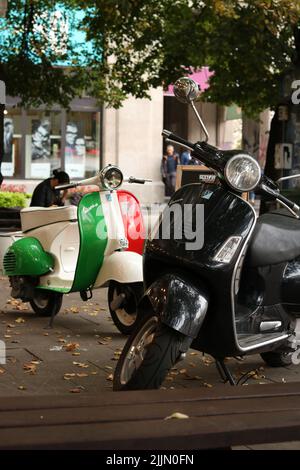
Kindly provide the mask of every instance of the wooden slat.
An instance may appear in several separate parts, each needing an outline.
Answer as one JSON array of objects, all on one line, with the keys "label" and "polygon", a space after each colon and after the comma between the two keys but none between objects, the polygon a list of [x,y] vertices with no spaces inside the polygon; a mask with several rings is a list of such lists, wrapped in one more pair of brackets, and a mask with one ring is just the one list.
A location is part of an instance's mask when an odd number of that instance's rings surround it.
[{"label": "wooden slat", "polygon": [[[255,385],[244,387],[228,387],[222,386],[211,389],[176,390],[172,391],[106,392],[96,397],[80,396],[1,398],[0,423],[0,449],[24,448],[54,448],[77,449],[82,448],[115,449],[194,449],[274,442],[300,439],[300,388],[298,383],[290,384]],[[164,418],[176,411],[187,414],[190,419],[178,420],[165,420]]]},{"label": "wooden slat", "polygon": [[300,386],[298,382],[293,383],[240,386],[235,387],[220,385],[213,388],[206,388],[200,387],[196,389],[166,390],[137,391],[125,392],[101,392],[101,394],[95,396],[79,395],[81,394],[62,396],[40,396],[8,397],[1,397],[0,404],[0,412],[6,410],[14,410],[63,408],[125,405],[137,404],[160,403],[168,403],[190,401],[209,401],[213,398],[217,400],[229,400],[245,397],[251,398],[270,397],[286,397],[291,399],[295,396],[300,396]]}]

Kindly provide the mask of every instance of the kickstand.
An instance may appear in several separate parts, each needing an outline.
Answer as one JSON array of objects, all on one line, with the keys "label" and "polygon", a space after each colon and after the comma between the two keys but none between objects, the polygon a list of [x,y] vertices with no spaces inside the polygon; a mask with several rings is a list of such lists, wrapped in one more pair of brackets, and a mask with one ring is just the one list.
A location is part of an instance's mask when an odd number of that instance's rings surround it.
[{"label": "kickstand", "polygon": [[56,315],[55,310],[53,309],[50,319],[49,323],[47,327],[47,329],[52,329],[53,327],[54,319]]},{"label": "kickstand", "polygon": [[229,369],[224,362],[224,359],[216,359],[216,366],[219,373],[224,383],[228,382],[233,386],[237,385],[235,380],[232,375]]}]

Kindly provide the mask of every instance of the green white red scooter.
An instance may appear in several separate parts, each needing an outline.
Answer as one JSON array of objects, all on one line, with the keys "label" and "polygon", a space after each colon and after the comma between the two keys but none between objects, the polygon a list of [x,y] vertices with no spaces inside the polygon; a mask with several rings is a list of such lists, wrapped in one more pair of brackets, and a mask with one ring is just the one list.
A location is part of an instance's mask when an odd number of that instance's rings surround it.
[{"label": "green white red scooter", "polygon": [[[109,165],[93,178],[57,187],[63,189],[87,185],[97,185],[99,190],[87,194],[82,198],[78,206],[52,207],[48,208],[34,207],[21,210],[22,233],[1,235],[0,242],[2,247],[12,242],[3,256],[3,272],[9,278],[12,289],[11,296],[29,303],[38,315],[51,317],[50,325],[61,307],[63,295],[73,292],[79,292],[83,301],[91,298],[93,290],[102,287],[108,287],[108,302],[111,315],[116,326],[123,334],[128,334],[133,330],[137,317],[137,303],[143,291],[143,283],[141,245],[145,236],[142,218],[138,202],[132,194],[126,191],[116,191],[123,183],[123,174],[118,167]],[[135,209],[131,216],[122,214],[122,192],[126,207],[133,202]],[[145,183],[146,180],[131,178],[126,180],[131,183]],[[139,230],[134,233],[126,234],[127,227]],[[133,250],[138,247],[135,251],[128,251],[128,242]]]}]

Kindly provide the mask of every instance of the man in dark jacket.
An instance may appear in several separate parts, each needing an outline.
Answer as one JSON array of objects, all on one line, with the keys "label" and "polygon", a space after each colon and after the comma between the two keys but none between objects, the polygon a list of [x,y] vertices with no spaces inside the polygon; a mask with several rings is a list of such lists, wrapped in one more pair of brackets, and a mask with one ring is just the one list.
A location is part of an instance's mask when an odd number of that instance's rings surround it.
[{"label": "man in dark jacket", "polygon": [[62,197],[59,190],[54,189],[57,185],[67,184],[70,182],[69,175],[62,171],[54,170],[53,177],[47,179],[40,183],[35,189],[33,193],[30,206],[35,207],[49,207],[54,205],[59,206],[64,206],[65,199],[67,194],[67,190],[64,191]]},{"label": "man in dark jacket", "polygon": [[161,170],[162,178],[165,184],[165,190],[166,196],[172,196],[175,190],[176,180],[176,174],[177,166],[179,163],[179,157],[177,153],[175,153],[173,145],[168,145],[166,151],[166,155],[163,156],[161,166]]}]

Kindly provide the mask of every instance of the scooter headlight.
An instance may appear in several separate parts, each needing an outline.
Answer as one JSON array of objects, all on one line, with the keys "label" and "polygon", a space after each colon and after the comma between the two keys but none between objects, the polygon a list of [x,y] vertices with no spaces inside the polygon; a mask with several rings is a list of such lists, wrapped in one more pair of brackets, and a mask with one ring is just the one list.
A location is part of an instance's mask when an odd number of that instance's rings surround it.
[{"label": "scooter headlight", "polygon": [[243,192],[247,192],[252,190],[259,184],[261,177],[261,171],[260,167],[258,163],[254,158],[249,155],[245,154],[238,154],[230,159],[226,164],[224,173],[227,183],[234,189]]},{"label": "scooter headlight", "polygon": [[109,190],[113,190],[118,188],[122,184],[123,180],[123,175],[121,171],[118,167],[111,165],[109,165],[103,169],[100,173],[100,180],[103,187]]}]

